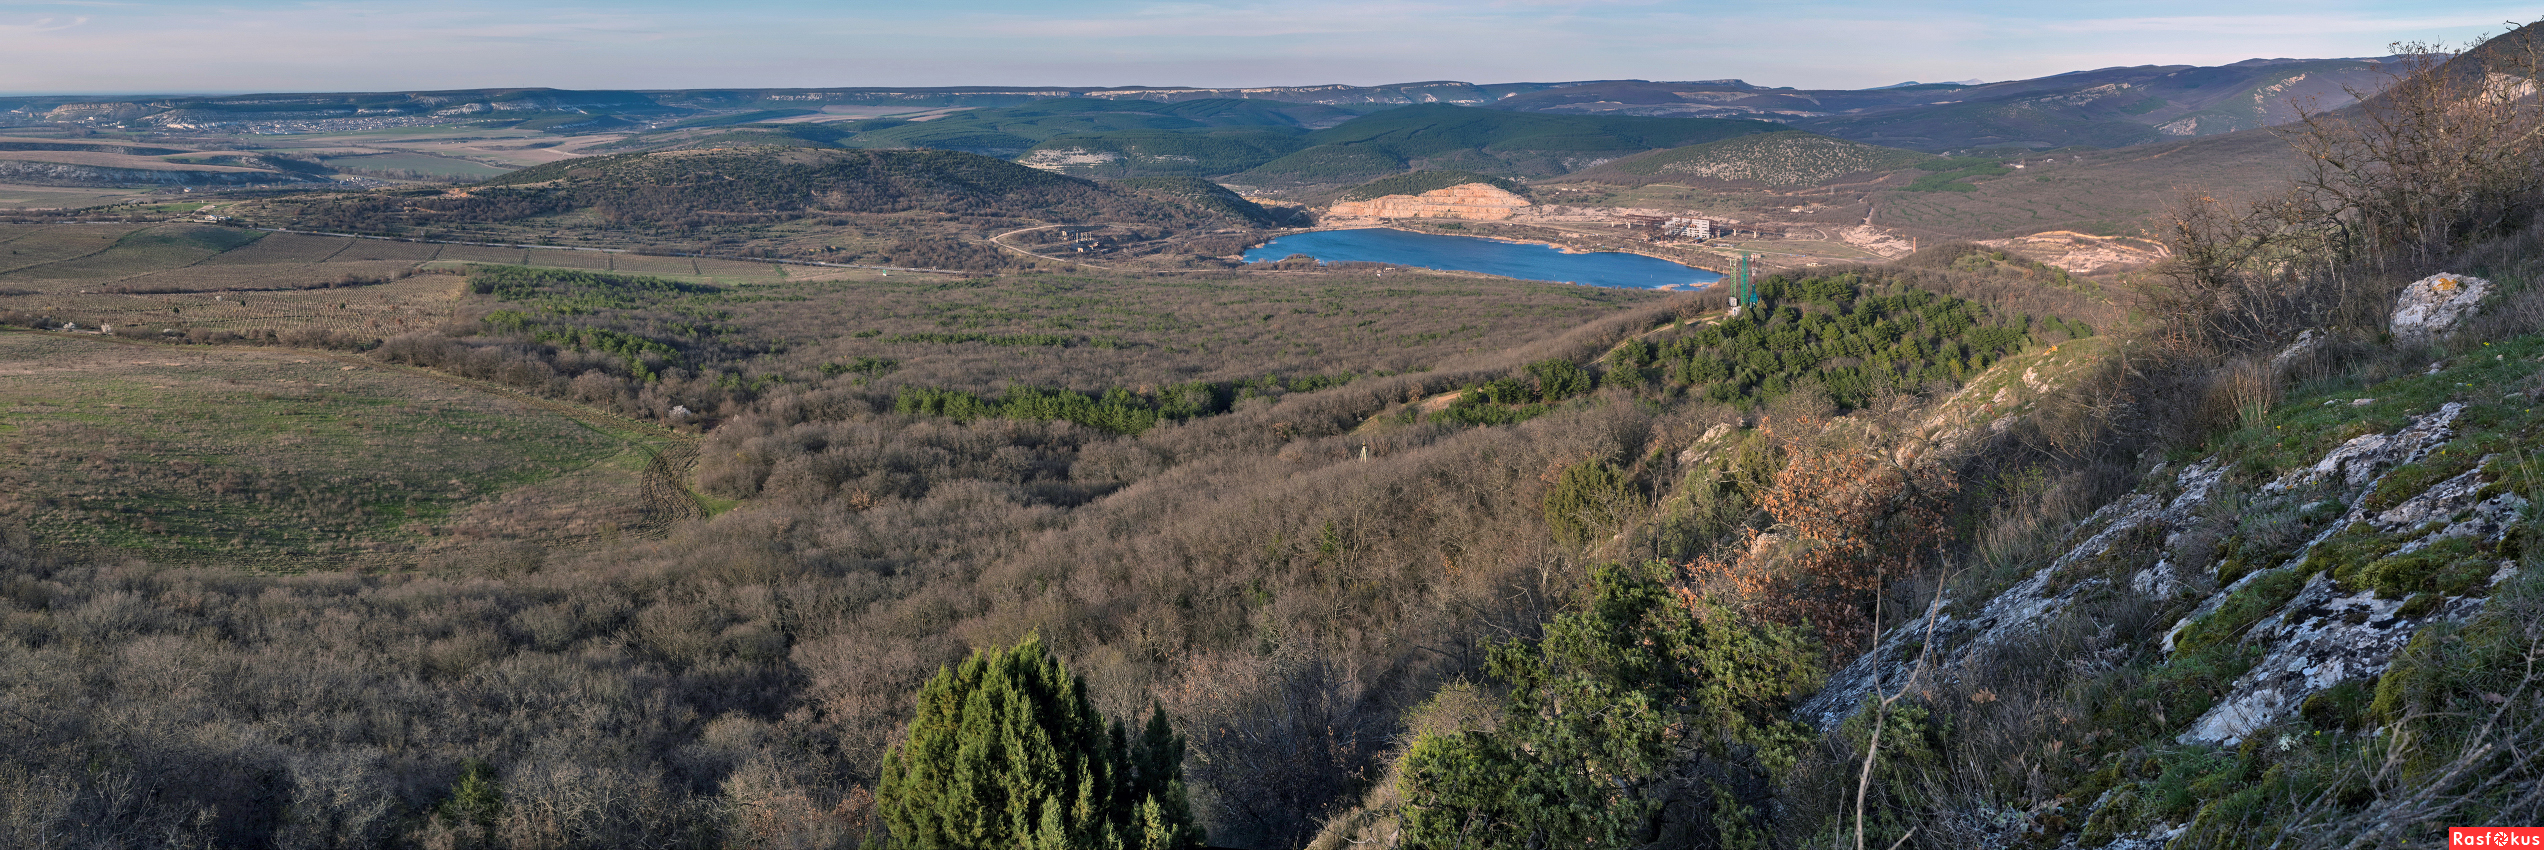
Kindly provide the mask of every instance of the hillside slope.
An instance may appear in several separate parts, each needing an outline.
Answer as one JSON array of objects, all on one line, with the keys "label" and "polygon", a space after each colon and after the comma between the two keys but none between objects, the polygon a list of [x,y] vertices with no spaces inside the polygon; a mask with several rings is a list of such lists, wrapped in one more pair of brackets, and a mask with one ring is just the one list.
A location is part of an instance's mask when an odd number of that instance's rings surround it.
[{"label": "hillside slope", "polygon": [[1366,116],[1302,137],[1309,147],[1227,178],[1238,183],[1354,183],[1408,169],[1455,169],[1520,176],[1560,174],[1633,153],[1787,129],[1771,122],[1730,119],[1566,116],[1517,113],[1442,104],[1403,107]]},{"label": "hillside slope", "polygon": [[457,194],[347,196],[311,204],[303,215],[319,221],[343,221],[347,226],[447,222],[484,223],[583,213],[630,225],[653,226],[699,219],[742,220],[812,214],[881,215],[919,211],[1000,219],[1200,223],[1220,213],[1106,189],[1098,184],[972,154],[946,151],[851,151],[764,147],[631,154],[568,160],[512,172]]},{"label": "hillside slope", "polygon": [[1574,85],[1515,94],[1490,104],[1494,109],[1582,115],[1749,117],[1781,121],[1811,131],[1872,144],[1934,152],[2000,146],[2042,149],[2075,146],[2114,147],[2179,137],[2212,135],[2287,123],[2295,119],[2297,106],[2311,102],[2330,109],[2352,101],[2354,91],[2373,93],[2390,84],[2397,57],[2345,59],[2254,59],[2222,66],[2151,65],[2108,68],[1984,84],[1924,84],[1860,90],[1802,90],[1756,86],[1737,80],[1686,82],[1617,81]]},{"label": "hillside slope", "polygon": [[1754,135],[1631,156],[1576,173],[1576,179],[1629,185],[1672,180],[1696,180],[1748,183],[1780,188],[1820,185],[1851,175],[1891,171],[1914,166],[1932,158],[1917,152],[1868,145],[1798,130]]}]

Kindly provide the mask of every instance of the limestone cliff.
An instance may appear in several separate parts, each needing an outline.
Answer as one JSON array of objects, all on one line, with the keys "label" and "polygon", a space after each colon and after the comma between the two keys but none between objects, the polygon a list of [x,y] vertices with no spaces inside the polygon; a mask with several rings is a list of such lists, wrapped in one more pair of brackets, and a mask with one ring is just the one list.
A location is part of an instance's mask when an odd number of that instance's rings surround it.
[{"label": "limestone cliff", "polygon": [[1532,205],[1526,198],[1485,183],[1470,183],[1412,195],[1389,195],[1363,201],[1337,202],[1327,212],[1327,218],[1435,218],[1480,221],[1498,221],[1513,218]]}]

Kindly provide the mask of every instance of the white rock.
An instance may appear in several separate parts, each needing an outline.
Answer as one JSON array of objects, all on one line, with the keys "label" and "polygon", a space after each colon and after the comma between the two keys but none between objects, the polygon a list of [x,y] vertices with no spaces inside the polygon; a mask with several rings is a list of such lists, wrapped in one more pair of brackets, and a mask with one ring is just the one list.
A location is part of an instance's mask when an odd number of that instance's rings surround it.
[{"label": "white rock", "polygon": [[1677,455],[1678,462],[1683,465],[1692,466],[1708,458],[1714,450],[1710,445],[1722,437],[1731,433],[1735,428],[1727,423],[1718,423],[1710,428]]},{"label": "white rock", "polygon": [[2272,358],[2271,363],[2273,370],[2284,370],[2290,362],[2313,351],[2321,346],[2329,338],[2316,330],[2309,329],[2304,331],[2288,346]]},{"label": "white rock", "polygon": [[[2226,470],[2211,460],[2186,466],[2175,479],[2181,491],[2169,504],[2145,493],[2132,494],[2097,511],[2084,526],[2102,525],[2098,531],[2059,556],[2052,564],[1996,596],[1974,618],[1939,621],[1933,630],[1935,645],[1955,647],[1928,660],[1944,670],[1929,675],[1952,676],[1951,668],[2017,636],[2035,633],[2079,598],[2088,597],[2110,585],[2098,577],[2053,590],[2051,580],[2071,564],[2100,555],[2132,533],[2151,525],[2169,532],[2190,522],[2212,497]],[[1927,637],[1922,622],[1895,627],[1871,650],[1834,674],[1824,688],[1797,708],[1795,718],[1826,730],[1845,720],[1875,688],[1904,681],[1918,659],[1911,645]],[[2156,566],[2131,577],[2131,584],[2163,596],[2184,585],[2183,567],[2159,559]]]},{"label": "white rock", "polygon": [[[2369,517],[2369,521],[2378,531],[2388,533],[2418,527],[2426,523],[2451,521],[2476,502],[2474,498],[2487,485],[2481,467],[2495,459],[2496,455],[2484,459],[2476,468],[2442,482],[2392,508]],[[2524,499],[2513,494],[2502,493],[2508,498],[2516,500],[2514,504],[2495,498],[2484,503],[2490,506],[2489,514],[2512,513],[2524,506]]]},{"label": "white rock", "polygon": [[2381,674],[2422,625],[2433,621],[2465,618],[2482,605],[2481,598],[2451,598],[2423,617],[2407,618],[2399,615],[2404,599],[2379,599],[2372,589],[2345,594],[2327,574],[2316,574],[2276,615],[2256,625],[2243,639],[2248,644],[2269,648],[2262,660],[2230,686],[2228,695],[2176,739],[2182,743],[2234,744],[2253,731],[2285,719],[2309,697],[2344,681]]},{"label": "white rock", "polygon": [[2450,334],[2462,321],[2473,313],[2483,298],[2493,290],[2492,282],[2481,278],[2456,274],[2438,274],[2416,281],[2405,288],[2397,300],[2389,327],[2398,341],[2409,343],[2434,342]]},{"label": "white rock", "polygon": [[2454,436],[2450,426],[2464,408],[2463,404],[2450,402],[2433,413],[2416,418],[2412,425],[2392,435],[2371,434],[2355,438],[2335,449],[2313,466],[2293,470],[2261,488],[2264,493],[2277,493],[2328,478],[2339,478],[2348,487],[2358,487],[2375,475],[2392,466],[2416,461]]}]

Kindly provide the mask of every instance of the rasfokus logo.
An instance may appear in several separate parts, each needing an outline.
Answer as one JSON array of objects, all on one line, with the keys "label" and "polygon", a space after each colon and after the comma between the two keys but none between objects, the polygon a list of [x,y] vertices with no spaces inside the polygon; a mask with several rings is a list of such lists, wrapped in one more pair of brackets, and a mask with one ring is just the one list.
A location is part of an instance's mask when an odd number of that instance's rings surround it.
[{"label": "rasfokus logo", "polygon": [[2448,846],[2452,848],[2463,847],[2506,848],[2544,848],[2544,827],[2450,827]]}]

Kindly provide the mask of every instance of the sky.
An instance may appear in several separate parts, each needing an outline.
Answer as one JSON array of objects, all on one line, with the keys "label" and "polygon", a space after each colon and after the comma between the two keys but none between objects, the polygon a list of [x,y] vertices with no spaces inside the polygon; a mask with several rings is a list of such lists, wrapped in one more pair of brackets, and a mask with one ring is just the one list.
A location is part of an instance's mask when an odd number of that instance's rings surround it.
[{"label": "sky", "polygon": [[1083,86],[1270,86],[1459,80],[1473,82],[1742,79],[1771,87],[1864,88],[1908,81],[2009,80],[2120,65],[2221,64],[2247,59],[2380,56],[2397,40],[2456,44],[2544,16],[2544,7],[2453,0],[2272,2],[2053,0],[1686,2],[1671,0],[1074,0],[901,0],[894,2],[579,0],[192,0],[0,0],[0,93],[205,93],[404,90],[534,86],[586,89],[750,87]]}]

